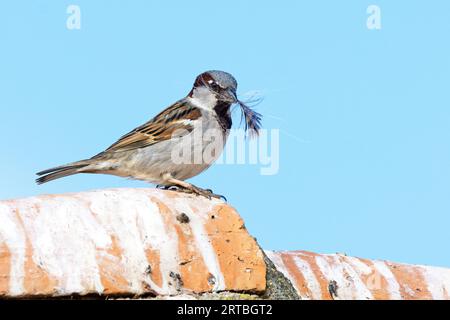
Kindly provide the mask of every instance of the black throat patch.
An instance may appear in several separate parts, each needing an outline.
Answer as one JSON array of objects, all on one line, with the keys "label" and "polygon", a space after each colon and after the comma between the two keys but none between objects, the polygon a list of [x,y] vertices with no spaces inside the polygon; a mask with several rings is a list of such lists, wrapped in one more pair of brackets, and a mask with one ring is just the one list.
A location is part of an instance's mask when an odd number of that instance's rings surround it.
[{"label": "black throat patch", "polygon": [[214,109],[216,113],[217,118],[220,124],[224,131],[228,130],[231,128],[232,124],[231,111],[230,113],[231,104],[227,102],[218,102]]}]

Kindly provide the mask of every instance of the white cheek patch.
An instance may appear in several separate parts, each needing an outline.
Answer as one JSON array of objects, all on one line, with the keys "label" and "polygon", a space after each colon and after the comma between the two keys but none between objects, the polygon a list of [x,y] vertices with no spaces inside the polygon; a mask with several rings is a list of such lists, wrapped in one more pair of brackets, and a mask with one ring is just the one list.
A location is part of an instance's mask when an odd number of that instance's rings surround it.
[{"label": "white cheek patch", "polygon": [[201,109],[211,110],[215,107],[217,103],[217,99],[214,93],[211,92],[208,88],[204,87],[197,87],[199,88],[195,88],[192,97],[188,98],[190,103],[191,103],[195,106]]}]

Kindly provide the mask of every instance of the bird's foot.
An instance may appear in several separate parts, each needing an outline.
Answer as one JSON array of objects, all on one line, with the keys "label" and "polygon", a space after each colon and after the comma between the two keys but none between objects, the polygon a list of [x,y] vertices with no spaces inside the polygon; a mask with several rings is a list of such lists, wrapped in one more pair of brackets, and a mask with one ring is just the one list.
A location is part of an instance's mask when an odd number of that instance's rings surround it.
[{"label": "bird's foot", "polygon": [[225,200],[223,201],[227,202],[227,199],[222,195],[216,194],[210,189],[203,189],[192,185],[192,193],[203,196],[209,199],[213,198]]},{"label": "bird's foot", "polygon": [[216,194],[210,189],[204,189],[204,191],[205,191],[211,195],[211,196],[215,198],[225,200],[223,201],[227,202],[227,198],[226,197],[222,195]]},{"label": "bird's foot", "polygon": [[184,187],[185,186],[171,185],[159,185],[156,187],[165,190],[167,190],[181,192],[189,194],[193,194],[206,197],[210,200],[213,198],[225,200],[223,201],[227,202],[227,200],[224,196],[216,194],[210,189],[203,189],[195,186],[191,184],[191,185]]}]

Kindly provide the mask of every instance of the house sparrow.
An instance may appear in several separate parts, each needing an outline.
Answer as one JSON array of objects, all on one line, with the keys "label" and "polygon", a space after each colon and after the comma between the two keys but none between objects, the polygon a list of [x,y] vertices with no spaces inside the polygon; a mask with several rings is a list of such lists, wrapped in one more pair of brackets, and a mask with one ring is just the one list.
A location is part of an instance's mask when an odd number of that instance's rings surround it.
[{"label": "house sparrow", "polygon": [[[250,131],[251,135],[259,134],[261,115],[257,113],[238,100],[236,95],[237,83],[235,79],[231,74],[221,71],[208,71],[199,75],[196,79],[192,89],[186,97],[173,104],[146,123],[123,136],[119,140],[104,151],[89,159],[79,161],[39,172],[36,182],[40,184],[63,177],[80,173],[95,173],[108,174],[155,183],[162,188],[176,190],[208,197],[220,197],[208,189],[203,189],[184,181],[204,171],[220,156],[232,125],[231,112],[231,107],[236,104],[240,105],[245,121],[245,129]],[[210,159],[200,158],[200,161],[174,161],[174,155],[180,150],[192,151],[196,149],[202,152],[209,148],[214,151]],[[217,133],[216,139],[205,139],[204,134],[210,131]]]}]

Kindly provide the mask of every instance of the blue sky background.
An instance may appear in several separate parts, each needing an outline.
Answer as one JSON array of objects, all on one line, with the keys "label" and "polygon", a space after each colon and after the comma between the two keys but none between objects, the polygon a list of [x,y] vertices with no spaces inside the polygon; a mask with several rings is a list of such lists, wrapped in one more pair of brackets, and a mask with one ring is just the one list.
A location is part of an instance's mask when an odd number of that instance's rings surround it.
[{"label": "blue sky background", "polygon": [[[0,132],[2,151],[0,159],[0,198],[5,199],[47,193],[58,193],[110,187],[143,187],[144,183],[99,175],[78,175],[41,186],[34,185],[34,173],[42,169],[92,156],[188,92],[196,75],[208,69],[220,69],[233,73],[240,83],[239,93],[260,89],[266,100],[257,109],[265,115],[264,128],[280,128],[280,172],[274,176],[261,176],[257,165],[217,165],[190,181],[226,195],[243,217],[250,231],[266,249],[301,249],[327,253],[344,252],[349,255],[450,267],[450,97],[450,41],[450,1],[169,1],[3,1],[0,7]],[[377,31],[366,29],[366,7],[371,4],[380,5],[383,29]],[[81,7],[81,30],[68,30],[66,8],[71,3]]]}]

